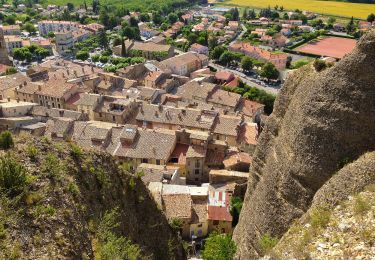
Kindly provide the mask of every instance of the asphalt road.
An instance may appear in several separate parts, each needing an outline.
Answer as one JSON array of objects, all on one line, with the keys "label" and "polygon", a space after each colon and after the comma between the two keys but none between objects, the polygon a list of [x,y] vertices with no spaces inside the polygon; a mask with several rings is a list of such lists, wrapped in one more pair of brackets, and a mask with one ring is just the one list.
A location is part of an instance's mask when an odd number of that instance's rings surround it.
[{"label": "asphalt road", "polygon": [[214,68],[219,71],[223,70],[232,72],[233,74],[237,76],[245,83],[250,86],[255,87],[259,89],[261,89],[269,93],[274,94],[278,94],[280,87],[264,86],[254,82],[254,79],[248,76],[241,72],[224,67],[220,65],[216,64],[212,62],[209,62],[209,66],[213,67]]}]

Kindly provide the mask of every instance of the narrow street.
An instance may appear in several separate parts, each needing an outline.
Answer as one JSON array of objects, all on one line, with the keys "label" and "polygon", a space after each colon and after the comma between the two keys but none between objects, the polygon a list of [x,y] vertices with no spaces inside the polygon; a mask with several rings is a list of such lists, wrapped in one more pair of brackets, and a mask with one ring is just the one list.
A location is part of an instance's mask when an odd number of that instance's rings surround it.
[{"label": "narrow street", "polygon": [[233,74],[237,76],[245,83],[250,86],[255,87],[259,89],[261,89],[269,93],[274,94],[278,94],[280,88],[273,87],[267,86],[263,86],[253,81],[254,79],[245,75],[244,73],[234,70],[230,69],[214,63],[213,62],[209,62],[209,66],[213,67],[214,68],[219,71],[219,70],[223,70],[232,72]]}]

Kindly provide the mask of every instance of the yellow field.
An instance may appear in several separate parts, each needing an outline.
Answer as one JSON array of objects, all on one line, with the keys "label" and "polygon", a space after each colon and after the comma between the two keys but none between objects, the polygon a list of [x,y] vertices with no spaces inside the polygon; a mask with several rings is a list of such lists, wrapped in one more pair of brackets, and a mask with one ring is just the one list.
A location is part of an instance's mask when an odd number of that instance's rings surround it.
[{"label": "yellow field", "polygon": [[292,10],[297,9],[315,12],[317,13],[324,14],[349,17],[353,16],[356,18],[360,18],[365,19],[371,13],[375,13],[375,4],[362,4],[342,2],[329,1],[309,0],[229,0],[222,3],[223,4],[243,6],[252,7],[256,8],[257,7],[261,8],[270,6],[273,7],[276,5],[283,6],[285,10]]}]

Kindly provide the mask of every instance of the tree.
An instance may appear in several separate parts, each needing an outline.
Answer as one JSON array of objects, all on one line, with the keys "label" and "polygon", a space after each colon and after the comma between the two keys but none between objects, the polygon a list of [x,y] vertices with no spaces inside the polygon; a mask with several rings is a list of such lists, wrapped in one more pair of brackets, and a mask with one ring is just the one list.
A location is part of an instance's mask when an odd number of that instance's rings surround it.
[{"label": "tree", "polygon": [[279,72],[276,68],[275,65],[269,62],[265,63],[267,64],[264,64],[261,70],[260,75],[268,79],[277,79],[279,76]]},{"label": "tree", "polygon": [[241,66],[244,71],[250,71],[253,67],[253,63],[251,58],[247,56],[243,56],[241,60]]},{"label": "tree", "polygon": [[208,46],[209,50],[213,50],[218,44],[217,38],[216,37],[211,35],[208,39]]},{"label": "tree", "polygon": [[2,131],[0,135],[0,148],[3,149],[10,149],[14,144],[11,132],[7,131]]},{"label": "tree", "polygon": [[139,18],[141,20],[139,21],[145,22],[149,22],[150,20],[150,16],[146,13],[142,13]]},{"label": "tree", "polygon": [[69,2],[67,3],[67,7],[70,12],[74,11],[74,4]]},{"label": "tree", "polygon": [[369,16],[368,14],[367,21],[372,23],[373,22],[375,21],[375,14],[373,13],[372,12]]},{"label": "tree", "polygon": [[107,28],[109,27],[109,18],[108,11],[107,13],[104,9],[100,11],[99,19],[102,24]]},{"label": "tree", "polygon": [[245,20],[248,18],[248,10],[249,9],[245,8],[242,15],[242,19]]},{"label": "tree", "polygon": [[98,40],[99,44],[102,48],[107,49],[108,47],[108,40],[106,32],[104,29],[99,29],[98,32]]},{"label": "tree", "polygon": [[23,48],[17,48],[13,49],[13,57],[17,60],[23,61],[26,60],[30,61],[32,57],[32,53],[26,48],[22,47]]},{"label": "tree", "polygon": [[276,5],[274,6],[274,10],[278,11],[277,10],[280,8],[278,7],[280,6]]},{"label": "tree", "polygon": [[256,18],[256,14],[254,9],[250,10],[252,11],[249,11],[248,15],[248,19],[255,19]]},{"label": "tree", "polygon": [[349,34],[354,32],[355,29],[354,24],[354,18],[353,15],[350,21],[347,25],[346,30],[347,28],[347,33],[349,33]]},{"label": "tree", "polygon": [[163,18],[160,14],[159,12],[154,12],[152,16],[152,20],[155,25],[159,25],[163,22]]},{"label": "tree", "polygon": [[168,19],[171,24],[174,24],[176,21],[177,23],[178,17],[175,13],[171,13],[168,15]]},{"label": "tree", "polygon": [[89,57],[89,53],[86,51],[78,51],[76,55],[76,58],[83,61],[88,59]]},{"label": "tree", "polygon": [[84,8],[87,12],[88,7],[87,9],[87,5],[86,0],[84,0]]},{"label": "tree", "polygon": [[92,4],[93,12],[96,14],[98,14],[100,6],[99,0],[93,0]]},{"label": "tree", "polygon": [[129,24],[131,27],[138,27],[138,20],[134,17],[130,17]]},{"label": "tree", "polygon": [[202,252],[202,258],[205,260],[222,260],[233,259],[236,252],[236,247],[235,243],[231,238],[231,236],[224,234],[212,233],[207,239],[204,248]]},{"label": "tree", "polygon": [[224,65],[228,66],[228,65],[233,59],[233,54],[228,51],[223,52],[220,56],[219,61],[219,62]]},{"label": "tree", "polygon": [[9,25],[14,25],[16,21],[16,20],[15,16],[11,15],[8,16],[7,15],[4,19],[4,22]]},{"label": "tree", "polygon": [[124,57],[126,56],[126,48],[124,38],[121,38],[121,56]]},{"label": "tree", "polygon": [[54,38],[55,37],[55,33],[51,31],[47,34],[48,39],[49,38]]},{"label": "tree", "polygon": [[284,7],[282,6],[280,6],[279,9],[282,13],[284,11]]},{"label": "tree", "polygon": [[212,55],[210,55],[212,59],[218,60],[223,53],[227,50],[224,46],[219,45],[219,46],[214,47],[214,48],[210,54]]},{"label": "tree", "polygon": [[35,33],[36,32],[36,28],[35,27],[32,23],[28,22],[26,23],[22,26],[23,31],[24,30],[25,30],[31,34]]}]

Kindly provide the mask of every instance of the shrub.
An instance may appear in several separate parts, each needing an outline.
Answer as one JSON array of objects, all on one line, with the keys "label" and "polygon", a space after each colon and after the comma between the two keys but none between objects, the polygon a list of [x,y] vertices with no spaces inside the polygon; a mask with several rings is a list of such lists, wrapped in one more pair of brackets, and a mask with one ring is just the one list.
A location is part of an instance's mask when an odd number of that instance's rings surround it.
[{"label": "shrub", "polygon": [[319,207],[311,210],[309,217],[310,217],[311,226],[314,228],[322,228],[326,227],[330,220],[330,216],[331,214],[329,210],[325,208]]},{"label": "shrub", "polygon": [[35,161],[38,154],[39,154],[39,150],[35,145],[31,144],[27,146],[26,151],[26,152],[31,160],[34,161]]},{"label": "shrub", "polygon": [[49,205],[46,206],[42,205],[38,205],[34,208],[33,215],[36,218],[43,216],[54,216],[56,212],[56,210],[53,206]]},{"label": "shrub", "polygon": [[222,260],[233,259],[234,256],[236,252],[236,245],[234,241],[232,240],[230,235],[224,234],[219,234],[214,232],[210,234],[206,241],[204,248],[202,252],[202,258],[206,260]]},{"label": "shrub", "polygon": [[269,252],[278,242],[278,239],[269,235],[270,234],[266,234],[262,236],[262,237],[259,241],[259,245],[261,249],[263,254],[265,254]]},{"label": "shrub", "polygon": [[327,68],[327,65],[325,61],[318,59],[316,59],[313,64],[314,67],[317,72],[319,72]]},{"label": "shrub", "polygon": [[134,190],[136,186],[136,183],[134,178],[132,176],[129,180],[129,186],[131,190]]},{"label": "shrub", "polygon": [[360,215],[368,211],[371,207],[370,203],[364,198],[359,195],[357,195],[354,200],[354,206],[353,208],[354,212],[356,215]]},{"label": "shrub", "polygon": [[183,221],[179,218],[174,218],[170,221],[170,225],[173,230],[177,232],[177,231],[181,230],[181,229],[183,225]]},{"label": "shrub", "polygon": [[4,192],[10,196],[13,197],[19,194],[23,191],[27,184],[27,171],[25,167],[17,162],[9,153],[4,156],[0,156],[0,188],[2,192]]},{"label": "shrub", "polygon": [[82,158],[83,154],[83,152],[81,148],[77,145],[73,143],[69,146],[71,147],[71,152],[70,152],[72,157],[76,160],[78,160]]},{"label": "shrub", "polygon": [[9,149],[14,146],[13,138],[11,133],[8,131],[3,131],[0,135],[0,148],[5,149]]},{"label": "shrub", "polygon": [[82,51],[78,51],[76,55],[76,58],[83,61],[88,59],[89,57],[89,53],[86,51],[80,50]]},{"label": "shrub", "polygon": [[44,162],[42,166],[42,171],[46,173],[50,177],[55,178],[61,175],[62,167],[58,158],[55,154],[49,153],[48,153]]}]

